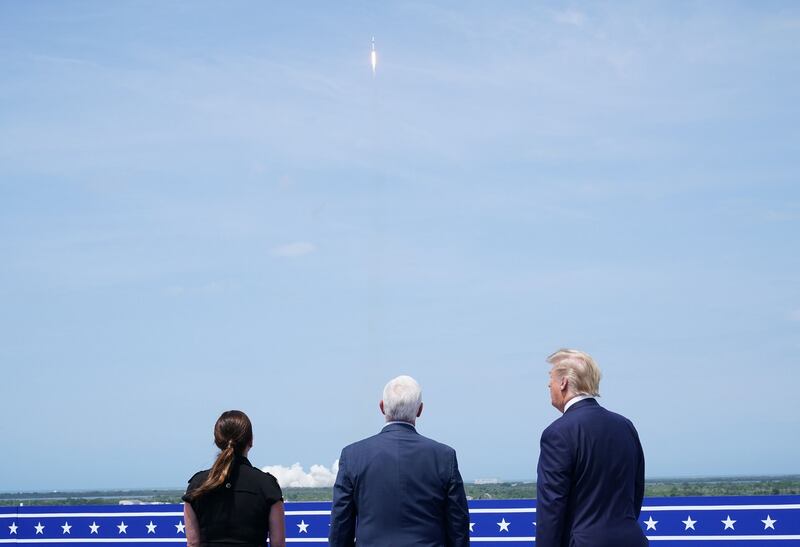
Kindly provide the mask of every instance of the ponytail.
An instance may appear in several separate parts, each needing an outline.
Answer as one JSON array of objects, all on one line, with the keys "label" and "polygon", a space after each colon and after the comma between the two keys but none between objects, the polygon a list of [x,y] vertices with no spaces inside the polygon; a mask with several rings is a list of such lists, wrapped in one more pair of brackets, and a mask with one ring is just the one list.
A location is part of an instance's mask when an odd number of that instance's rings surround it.
[{"label": "ponytail", "polygon": [[215,428],[215,443],[221,450],[203,483],[197,488],[186,494],[185,498],[192,502],[225,483],[229,476],[235,453],[241,453],[244,449],[252,444],[252,426],[250,420],[243,412],[234,410],[223,413],[217,421]]},{"label": "ponytail", "polygon": [[229,444],[218,456],[209,473],[204,482],[196,489],[187,494],[187,498],[192,502],[210,491],[215,489],[220,486],[227,480],[234,455],[233,445]]}]

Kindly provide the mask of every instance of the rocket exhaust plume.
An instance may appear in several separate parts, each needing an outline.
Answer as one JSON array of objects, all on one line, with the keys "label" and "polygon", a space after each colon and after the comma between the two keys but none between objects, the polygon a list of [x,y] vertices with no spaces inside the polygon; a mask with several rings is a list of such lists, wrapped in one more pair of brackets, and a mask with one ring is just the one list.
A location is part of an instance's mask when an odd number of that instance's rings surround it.
[{"label": "rocket exhaust plume", "polygon": [[371,52],[371,64],[373,76],[374,77],[376,72],[377,60],[377,55],[375,47],[375,39],[373,35],[372,39]]}]

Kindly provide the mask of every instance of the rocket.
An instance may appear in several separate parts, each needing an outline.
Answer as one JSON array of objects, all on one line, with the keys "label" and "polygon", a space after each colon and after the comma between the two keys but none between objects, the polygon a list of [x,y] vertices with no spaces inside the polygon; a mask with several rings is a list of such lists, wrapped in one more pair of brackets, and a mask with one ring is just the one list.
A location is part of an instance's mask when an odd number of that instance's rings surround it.
[{"label": "rocket", "polygon": [[371,48],[371,65],[372,69],[373,77],[375,76],[377,63],[377,55],[375,47],[375,39],[373,35],[372,39]]}]

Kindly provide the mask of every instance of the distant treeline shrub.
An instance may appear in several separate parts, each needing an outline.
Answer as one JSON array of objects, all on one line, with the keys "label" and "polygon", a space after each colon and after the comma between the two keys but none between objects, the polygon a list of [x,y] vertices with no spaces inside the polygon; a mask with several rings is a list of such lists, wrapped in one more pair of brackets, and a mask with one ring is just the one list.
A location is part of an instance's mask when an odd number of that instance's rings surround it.
[{"label": "distant treeline shrub", "polygon": [[[682,480],[653,480],[647,482],[645,493],[646,497],[725,496],[768,495],[800,495],[800,476],[789,477],[717,478]],[[130,490],[124,491],[65,493],[61,496],[56,493],[0,493],[0,506],[17,506],[21,504],[38,506],[55,505],[117,505],[122,500],[135,500],[147,503],[180,503],[183,490]],[[531,499],[536,497],[536,483],[517,482],[513,483],[481,484],[465,484],[467,495],[472,499]],[[332,497],[332,488],[285,488],[284,493],[286,501],[330,501]]]}]

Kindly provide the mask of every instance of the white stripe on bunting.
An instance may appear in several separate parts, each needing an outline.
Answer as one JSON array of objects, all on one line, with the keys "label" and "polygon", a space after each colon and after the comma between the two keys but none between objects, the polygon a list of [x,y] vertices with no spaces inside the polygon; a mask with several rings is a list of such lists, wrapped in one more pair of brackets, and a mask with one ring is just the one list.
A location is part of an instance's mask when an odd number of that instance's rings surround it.
[{"label": "white stripe on bunting", "polygon": [[526,542],[535,541],[535,537],[470,537],[470,542]]},{"label": "white stripe on bunting", "polygon": [[688,505],[683,506],[679,505],[673,506],[643,506],[641,511],[682,511],[689,510],[693,511],[712,510],[728,511],[741,510],[767,510],[790,509],[800,509],[800,504],[766,504],[764,505]]},{"label": "white stripe on bunting", "polygon": [[83,539],[79,538],[56,538],[48,539],[44,538],[40,539],[26,539],[0,540],[0,543],[37,543],[58,543],[73,544],[77,543],[81,544],[96,543],[186,543],[186,539],[181,537],[179,538],[110,538],[106,539],[102,538]]},{"label": "white stripe on bunting", "polygon": [[86,513],[70,512],[68,513],[36,513],[24,514],[26,513],[14,514],[11,518],[35,518],[39,519],[44,518],[74,518],[89,517],[93,518],[110,517],[183,517],[183,512],[104,512]]},{"label": "white stripe on bunting", "polygon": [[[800,535],[772,535],[768,536],[750,535],[745,536],[647,536],[650,541],[666,540],[671,541],[708,541],[725,540],[729,541],[746,540],[796,540],[800,539]],[[471,537],[469,542],[498,542],[535,541],[535,537]]]}]

